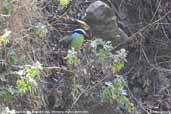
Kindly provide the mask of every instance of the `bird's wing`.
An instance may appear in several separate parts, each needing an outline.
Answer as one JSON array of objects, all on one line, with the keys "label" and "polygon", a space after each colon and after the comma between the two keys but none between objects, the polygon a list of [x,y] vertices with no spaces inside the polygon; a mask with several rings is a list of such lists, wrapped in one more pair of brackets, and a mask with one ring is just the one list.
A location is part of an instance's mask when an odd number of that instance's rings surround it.
[{"label": "bird's wing", "polygon": [[77,49],[81,47],[84,41],[84,36],[82,34],[74,33],[71,37],[71,47],[76,48],[77,48]]}]

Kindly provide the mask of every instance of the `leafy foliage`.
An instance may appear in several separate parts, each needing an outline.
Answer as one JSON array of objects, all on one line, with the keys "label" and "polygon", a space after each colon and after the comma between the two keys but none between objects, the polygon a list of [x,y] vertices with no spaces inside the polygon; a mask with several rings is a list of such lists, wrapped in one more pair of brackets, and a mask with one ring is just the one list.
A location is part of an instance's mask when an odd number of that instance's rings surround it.
[{"label": "leafy foliage", "polygon": [[[78,60],[78,52],[73,49],[74,50],[69,50],[68,53],[67,57],[64,58],[67,59],[67,63],[69,64],[76,65],[75,68],[75,75],[79,75],[80,74],[76,74],[78,70],[79,73],[80,66],[84,66],[83,64],[86,64],[82,61],[86,60],[87,61],[87,65],[92,66],[98,67],[102,66],[102,68],[101,70],[112,75],[117,73],[122,69],[124,68],[126,61],[127,63],[126,56],[127,58],[127,53],[125,49],[122,49],[118,51],[115,52],[117,53],[112,53],[113,48],[110,41],[104,41],[101,39],[97,39],[95,40],[86,42],[86,45],[89,45],[89,47],[79,53],[79,58],[80,56],[79,63]],[[115,82],[105,82],[106,86],[102,88],[101,97],[102,101],[106,103],[113,104],[116,102],[118,105],[118,107],[123,108],[128,111],[128,112],[133,114],[134,112],[134,107],[133,105],[127,97],[128,94],[127,94],[125,89],[127,86],[126,82],[122,76],[117,75],[116,77],[118,77],[113,81]],[[75,87],[77,87],[79,80],[75,80],[75,77],[73,77],[73,85],[71,86],[76,92]],[[77,67],[78,65],[79,67],[77,70]],[[86,53],[83,52],[85,51]],[[88,70],[87,68],[86,71]],[[107,63],[107,67],[106,65]]]},{"label": "leafy foliage", "polygon": [[9,15],[9,0],[2,0],[2,14],[5,15]]},{"label": "leafy foliage", "polygon": [[23,79],[17,80],[17,87],[19,91],[22,95],[27,93],[28,92],[33,93],[31,94],[35,94],[36,93],[37,83],[34,79],[30,78],[26,78],[25,80]]},{"label": "leafy foliage", "polygon": [[14,99],[16,95],[17,96],[18,95],[18,91],[12,87],[5,87],[7,88],[3,88],[0,92],[0,98],[4,100],[5,101],[9,101]]},{"label": "leafy foliage", "polygon": [[106,54],[104,50],[102,49],[100,49],[98,53],[96,53],[97,56],[99,61],[102,63],[103,63],[106,57]]},{"label": "leafy foliage", "polygon": [[5,30],[5,33],[4,34],[0,36],[0,46],[5,46],[9,43],[10,35],[11,35],[11,31]]},{"label": "leafy foliage", "polygon": [[14,109],[10,110],[9,107],[4,108],[0,107],[0,113],[3,114],[16,114],[16,111]]},{"label": "leafy foliage", "polygon": [[129,113],[134,114],[134,106],[126,96],[129,95],[126,92],[125,87],[127,87],[127,85],[125,81],[122,76],[117,76],[117,78],[113,81],[115,82],[106,82],[106,88],[105,86],[101,93],[102,101],[106,103],[113,104],[115,102],[117,103],[119,107],[124,109],[128,111]]},{"label": "leafy foliage", "polygon": [[17,88],[21,94],[25,94],[25,93],[29,92],[33,94],[37,93],[36,92],[37,84],[36,78],[40,78],[40,75],[42,68],[41,64],[38,62],[34,65],[32,66],[27,66],[25,70],[22,70],[17,73],[21,75],[21,79],[18,79],[17,82]]},{"label": "leafy foliage", "polygon": [[70,0],[60,0],[60,4],[62,7],[66,7],[70,2]]},{"label": "leafy foliage", "polygon": [[92,52],[97,56],[99,62],[102,63],[103,63],[105,59],[106,59],[112,54],[111,51],[113,48],[113,46],[112,46],[110,41],[108,41],[106,42],[101,39],[96,39],[92,41],[91,40],[90,44]]},{"label": "leafy foliage", "polygon": [[33,66],[27,66],[25,70],[26,72],[26,77],[35,78],[36,77],[40,77],[40,75],[42,68],[41,64],[38,62]]},{"label": "leafy foliage", "polygon": [[127,58],[127,53],[125,49],[122,49],[118,51],[116,51],[116,54],[114,54],[111,52],[113,49],[113,47],[110,41],[108,41],[106,42],[100,39],[97,39],[93,41],[89,44],[91,45],[93,49],[92,49],[95,54],[98,58],[98,62],[99,60],[102,64],[106,59],[110,59],[108,60],[112,59],[113,63],[112,66],[111,70],[112,69],[113,74],[117,73],[118,72],[123,68],[124,68],[125,64],[126,61],[127,63],[126,56]]},{"label": "leafy foliage", "polygon": [[10,64],[16,64],[17,62],[17,55],[14,50],[13,48],[8,48],[7,46],[6,50],[7,62]]},{"label": "leafy foliage", "polygon": [[104,41],[101,39],[96,39],[90,42],[90,46],[95,49],[97,50],[95,51],[101,50],[99,49],[103,49],[107,52],[110,52],[113,48],[112,43],[111,45],[111,41]]},{"label": "leafy foliage", "polygon": [[44,38],[48,32],[47,26],[41,23],[38,23],[37,25],[33,27],[33,29],[36,35],[40,38]]},{"label": "leafy foliage", "polygon": [[71,50],[69,48],[67,56],[63,59],[67,60],[67,63],[71,65],[75,65],[78,64],[79,60],[77,56],[77,53],[73,47]]},{"label": "leafy foliage", "polygon": [[17,87],[21,93],[26,93],[28,90],[28,86],[26,81],[22,79],[23,80],[17,80]]},{"label": "leafy foliage", "polygon": [[113,62],[112,72],[114,73],[119,72],[123,67],[124,69],[125,63],[126,62],[127,62],[126,58],[127,54],[125,49],[121,49],[120,51],[117,51],[117,54],[113,56],[114,61]]}]

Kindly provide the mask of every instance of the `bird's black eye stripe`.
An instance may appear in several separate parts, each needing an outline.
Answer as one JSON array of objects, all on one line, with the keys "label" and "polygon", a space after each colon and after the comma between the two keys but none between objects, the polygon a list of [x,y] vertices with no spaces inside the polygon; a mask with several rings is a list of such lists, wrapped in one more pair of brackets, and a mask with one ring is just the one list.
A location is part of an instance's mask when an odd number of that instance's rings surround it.
[{"label": "bird's black eye stripe", "polygon": [[76,33],[83,34],[83,35],[85,34],[81,31],[74,31],[71,33]]},{"label": "bird's black eye stripe", "polygon": [[81,29],[78,29],[74,30],[71,34],[76,33],[83,34],[81,35],[87,36],[87,35],[86,31],[85,31]]}]

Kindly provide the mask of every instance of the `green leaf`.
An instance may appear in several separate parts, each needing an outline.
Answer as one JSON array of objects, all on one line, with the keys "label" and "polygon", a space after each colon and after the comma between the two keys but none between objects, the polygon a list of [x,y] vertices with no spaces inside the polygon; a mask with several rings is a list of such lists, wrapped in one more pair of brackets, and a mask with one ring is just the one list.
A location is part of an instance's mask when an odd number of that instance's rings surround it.
[{"label": "green leaf", "polygon": [[26,84],[25,80],[21,79],[23,80],[17,80],[17,87],[21,93],[26,93],[28,89],[27,86],[27,82]]},{"label": "green leaf", "polygon": [[70,2],[70,0],[60,0],[60,4],[62,7],[66,7]]},{"label": "green leaf", "polygon": [[4,34],[0,36],[0,47],[2,45],[6,46],[9,42],[11,40],[9,40],[11,35],[11,31],[5,30],[5,33]]},{"label": "green leaf", "polygon": [[71,65],[75,65],[79,63],[79,60],[76,54],[77,54],[77,53],[73,47],[71,50],[68,50],[68,54],[67,55],[64,59],[68,61],[66,62]]},{"label": "green leaf", "polygon": [[7,56],[7,60],[9,64],[16,64],[17,62],[17,57],[16,53],[13,48],[6,48]]},{"label": "green leaf", "polygon": [[37,25],[33,27],[33,29],[36,35],[40,38],[44,38],[48,32],[48,30],[47,26],[41,23],[38,23]]},{"label": "green leaf", "polygon": [[0,98],[6,101],[9,101],[14,99],[16,95],[16,90],[10,87],[9,88],[5,88],[0,91]]},{"label": "green leaf", "polygon": [[26,70],[26,77],[34,78],[37,77],[39,78],[41,73],[42,67],[42,65],[38,62],[37,62],[32,66],[26,67],[25,72]]},{"label": "green leaf", "polygon": [[101,93],[102,101],[109,104],[112,104],[116,102],[118,107],[121,107],[128,111],[130,114],[134,114],[135,109],[133,103],[132,104],[128,97],[124,95],[123,92],[124,89],[127,85],[123,77],[121,76],[117,76],[117,77],[112,84],[112,82],[106,82],[105,85],[106,85],[104,89],[103,89]]},{"label": "green leaf", "polygon": [[106,53],[105,52],[102,48],[101,50],[100,48],[99,53],[97,53],[98,58],[100,63],[103,63],[106,57]]},{"label": "green leaf", "polygon": [[5,15],[9,15],[9,0],[2,0],[2,14]]},{"label": "green leaf", "polygon": [[117,72],[119,72],[122,68],[124,68],[125,64],[124,60],[120,59],[114,64],[114,66]]},{"label": "green leaf", "polygon": [[40,71],[39,68],[33,66],[30,68],[26,69],[26,76],[28,77],[32,77],[33,78],[40,75]]}]

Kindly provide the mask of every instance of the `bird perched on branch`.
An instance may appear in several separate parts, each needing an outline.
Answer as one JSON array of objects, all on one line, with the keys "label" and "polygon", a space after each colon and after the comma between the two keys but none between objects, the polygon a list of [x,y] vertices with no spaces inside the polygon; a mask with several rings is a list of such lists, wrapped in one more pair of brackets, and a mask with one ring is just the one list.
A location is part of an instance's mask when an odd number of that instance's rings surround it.
[{"label": "bird perched on branch", "polygon": [[80,49],[82,46],[85,40],[89,38],[89,36],[88,32],[81,28],[78,28],[74,30],[67,36],[65,37],[60,41],[67,41],[69,48],[71,48]]},{"label": "bird perched on branch", "polygon": [[113,12],[112,8],[107,4],[106,3],[99,0],[90,4],[88,8],[86,10],[85,14],[82,18],[90,27],[94,36],[98,37],[96,38],[101,38],[108,41],[111,41],[114,46],[124,42],[128,40],[128,36],[127,35],[123,30],[119,28],[117,22],[117,18],[115,14]]}]

